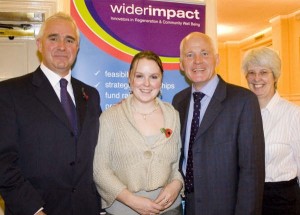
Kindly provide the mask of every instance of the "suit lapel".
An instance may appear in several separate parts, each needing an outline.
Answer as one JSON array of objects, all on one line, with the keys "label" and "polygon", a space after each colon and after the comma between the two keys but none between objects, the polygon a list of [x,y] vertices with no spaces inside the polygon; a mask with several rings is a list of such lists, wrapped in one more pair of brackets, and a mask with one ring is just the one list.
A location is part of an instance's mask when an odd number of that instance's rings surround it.
[{"label": "suit lapel", "polygon": [[179,116],[180,114],[181,132],[182,141],[184,144],[185,140],[185,137],[187,122],[189,107],[191,95],[191,88],[188,88],[184,93],[183,98],[180,102],[178,106],[179,106],[178,108]]},{"label": "suit lapel", "polygon": [[72,129],[68,119],[60,102],[53,88],[48,80],[39,67],[34,73],[33,75],[32,84],[37,87],[37,89],[35,93],[35,95],[40,102],[44,104],[45,108],[49,109],[52,113],[68,127]]},{"label": "suit lapel", "polygon": [[215,91],[211,100],[207,108],[201,123],[197,134],[196,139],[204,133],[211,125],[222,110],[223,108],[222,102],[226,97],[226,83],[219,77],[220,80]]}]

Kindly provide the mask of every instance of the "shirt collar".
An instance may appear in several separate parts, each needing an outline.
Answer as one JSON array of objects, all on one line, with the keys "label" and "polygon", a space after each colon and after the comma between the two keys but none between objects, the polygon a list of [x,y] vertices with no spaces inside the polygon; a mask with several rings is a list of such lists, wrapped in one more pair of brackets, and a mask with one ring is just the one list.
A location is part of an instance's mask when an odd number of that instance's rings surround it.
[{"label": "shirt collar", "polygon": [[275,93],[265,108],[262,109],[262,111],[265,111],[272,112],[272,110],[273,110],[280,99],[280,97],[277,91]]},{"label": "shirt collar", "polygon": [[[42,71],[45,75],[49,81],[52,86],[55,87],[59,82],[61,78],[60,76],[48,68],[47,68],[42,62],[40,67]],[[69,71],[67,75],[64,77],[62,77],[68,81],[68,83],[70,83],[71,77],[71,71]]]},{"label": "shirt collar", "polygon": [[[206,95],[204,96],[207,96],[212,97],[219,82],[219,78],[218,75],[216,75],[210,80],[209,81],[209,82],[204,85],[200,91]],[[197,91],[192,84],[192,93]]]}]

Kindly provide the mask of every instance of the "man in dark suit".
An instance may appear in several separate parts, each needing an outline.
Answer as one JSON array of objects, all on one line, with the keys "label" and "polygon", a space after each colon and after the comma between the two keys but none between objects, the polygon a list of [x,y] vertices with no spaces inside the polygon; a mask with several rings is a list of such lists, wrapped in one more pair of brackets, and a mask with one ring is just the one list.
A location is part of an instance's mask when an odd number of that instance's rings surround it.
[{"label": "man in dark suit", "polygon": [[[42,26],[37,39],[37,45],[43,59],[41,65],[31,74],[1,82],[0,87],[0,177],[0,193],[5,202],[5,214],[22,215],[44,214],[57,215],[95,215],[100,213],[100,200],[93,181],[93,158],[98,136],[99,124],[98,120],[101,113],[99,92],[93,88],[76,79],[71,77],[71,68],[76,58],[79,47],[79,31],[71,17],[63,13],[57,13],[47,19]],[[63,98],[60,87],[61,77],[68,81],[67,87],[69,102],[73,110],[74,116],[70,118],[60,102]]]},{"label": "man in dark suit", "polygon": [[[180,67],[188,79],[192,82],[192,86],[176,94],[173,100],[174,107],[179,111],[182,129],[182,156],[181,169],[185,177],[186,215],[260,215],[261,211],[264,179],[264,137],[260,109],[257,99],[253,93],[246,89],[226,83],[216,73],[215,68],[219,61],[211,38],[199,32],[193,32],[186,36],[180,44]],[[202,100],[191,99],[194,92],[201,92],[203,96]],[[191,122],[200,121],[198,127]],[[200,115],[196,112],[200,108]],[[194,107],[198,100],[199,104]]]}]

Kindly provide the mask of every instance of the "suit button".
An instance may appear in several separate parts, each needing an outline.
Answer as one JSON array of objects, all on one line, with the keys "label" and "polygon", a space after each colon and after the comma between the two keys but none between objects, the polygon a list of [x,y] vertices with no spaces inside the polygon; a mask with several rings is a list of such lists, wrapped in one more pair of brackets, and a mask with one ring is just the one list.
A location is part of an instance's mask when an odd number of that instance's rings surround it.
[{"label": "suit button", "polygon": [[150,159],[152,156],[152,152],[150,151],[146,151],[144,152],[144,156],[146,159]]},{"label": "suit button", "polygon": [[76,190],[76,188],[72,188],[72,189],[73,194]]},{"label": "suit button", "polygon": [[71,163],[70,161],[70,166],[74,166],[75,164],[75,162],[73,160]]},{"label": "suit button", "polygon": [[69,133],[71,134],[71,137],[74,137],[75,136],[74,132]]}]

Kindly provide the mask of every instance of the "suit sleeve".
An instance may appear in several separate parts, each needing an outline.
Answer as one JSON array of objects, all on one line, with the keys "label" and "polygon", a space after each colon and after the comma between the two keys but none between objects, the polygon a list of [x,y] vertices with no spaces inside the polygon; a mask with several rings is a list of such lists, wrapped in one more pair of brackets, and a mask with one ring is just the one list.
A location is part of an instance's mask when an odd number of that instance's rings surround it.
[{"label": "suit sleeve", "polygon": [[18,167],[19,153],[18,148],[19,132],[17,115],[15,109],[14,98],[5,81],[0,84],[0,123],[0,192],[5,202],[6,210],[11,212],[13,214],[31,215],[38,211],[43,206],[44,202],[36,191],[28,181],[23,176],[21,171]]},{"label": "suit sleeve", "polygon": [[251,94],[247,100],[242,111],[240,119],[238,140],[239,160],[238,159],[239,167],[239,179],[236,208],[235,213],[240,215],[261,214],[263,190],[265,176],[264,145],[264,138],[262,122],[260,108],[256,96]]}]

